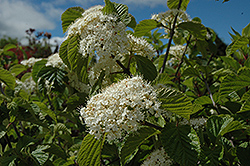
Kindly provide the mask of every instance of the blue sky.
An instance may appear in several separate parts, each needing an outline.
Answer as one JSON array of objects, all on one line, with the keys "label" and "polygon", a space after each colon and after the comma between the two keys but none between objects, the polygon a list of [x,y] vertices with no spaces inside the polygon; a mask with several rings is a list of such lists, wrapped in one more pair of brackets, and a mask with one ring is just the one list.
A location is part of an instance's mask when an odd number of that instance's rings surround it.
[{"label": "blue sky", "polygon": [[[87,9],[94,5],[104,5],[103,0],[0,0],[0,38],[4,35],[21,38],[25,37],[25,30],[31,27],[36,29],[39,31],[46,31],[52,33],[53,38],[61,42],[65,34],[62,33],[60,16],[67,8],[75,6],[80,6],[85,9]],[[250,21],[250,0],[231,0],[225,3],[222,3],[223,0],[218,1],[214,0],[190,0],[187,11],[191,18],[197,17],[201,18],[203,24],[208,27],[213,28],[222,40],[228,44],[230,43],[230,36],[228,32],[232,33],[231,26],[237,31],[241,33],[241,31]],[[142,20],[151,18],[151,15],[168,10],[166,3],[166,0],[110,0],[112,1],[125,4],[129,7],[129,12],[135,16],[137,22]]]}]

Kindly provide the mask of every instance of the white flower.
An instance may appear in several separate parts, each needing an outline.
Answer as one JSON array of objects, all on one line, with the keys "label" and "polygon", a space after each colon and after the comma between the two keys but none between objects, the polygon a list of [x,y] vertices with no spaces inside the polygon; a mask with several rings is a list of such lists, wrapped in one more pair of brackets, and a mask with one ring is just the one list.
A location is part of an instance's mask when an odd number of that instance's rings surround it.
[{"label": "white flower", "polygon": [[22,88],[26,93],[30,94],[32,92],[36,89],[36,84],[32,78],[33,77],[30,77],[28,78],[23,82],[17,79],[16,81],[17,85],[21,86],[21,90]]},{"label": "white flower", "polygon": [[58,53],[57,53],[50,55],[48,58],[48,60],[45,66],[50,66],[60,68],[64,66],[66,66],[63,62]]},{"label": "white flower", "polygon": [[197,129],[201,127],[205,126],[205,125],[207,121],[207,119],[203,117],[198,117],[200,118],[195,118],[189,120],[189,121],[186,119],[182,119],[184,120],[178,123],[181,125],[185,125],[189,124],[190,125],[195,129]]},{"label": "white flower", "polygon": [[[174,57],[181,58],[186,48],[186,46],[180,45],[174,45],[176,46],[171,46],[169,52],[169,54],[173,55]],[[189,54],[190,50],[188,47],[185,53],[185,54]]]},{"label": "white flower", "polygon": [[94,134],[98,139],[105,133],[107,133],[107,140],[112,141],[116,139],[122,138],[122,134],[137,130],[140,124],[139,125],[138,121],[143,121],[145,116],[144,114],[145,110],[147,110],[156,116],[160,114],[159,110],[160,104],[157,100],[156,93],[151,85],[143,81],[141,77],[135,76],[137,77],[129,78],[125,79],[117,83],[113,84],[105,89],[100,93],[92,97],[87,103],[86,107],[83,108],[79,111],[84,119],[85,123],[89,128],[90,134]]},{"label": "white flower", "polygon": [[36,58],[32,57],[26,60],[21,61],[21,64],[29,67],[33,67],[35,63],[43,59],[41,58]]},{"label": "white flower", "polygon": [[76,74],[77,73],[71,72],[69,73],[68,74],[69,82],[70,86],[71,86],[80,92],[89,93],[90,89],[90,87],[82,82],[80,82]]},{"label": "white flower", "polygon": [[173,164],[173,160],[170,158],[162,146],[161,148],[156,150],[149,155],[146,159],[141,166],[169,166]]},{"label": "white flower", "polygon": [[132,46],[128,48],[128,52],[131,51],[132,53],[146,57],[148,57],[150,59],[153,57],[156,51],[153,46],[149,44],[146,40],[141,37],[139,38],[136,37],[131,34],[128,34],[129,41],[131,45]]}]

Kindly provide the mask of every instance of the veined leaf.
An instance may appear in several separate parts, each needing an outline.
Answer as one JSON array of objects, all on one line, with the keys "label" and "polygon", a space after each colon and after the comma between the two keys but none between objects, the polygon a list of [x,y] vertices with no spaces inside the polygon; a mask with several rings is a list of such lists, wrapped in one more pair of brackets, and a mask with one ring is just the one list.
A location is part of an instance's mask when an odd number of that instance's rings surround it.
[{"label": "veined leaf", "polygon": [[138,23],[140,24],[137,24],[135,28],[135,32],[134,35],[138,37],[144,36],[145,35],[150,31],[160,26],[162,24],[160,23],[155,20],[151,19],[146,19],[148,20],[143,20]]},{"label": "veined leaf", "polygon": [[60,158],[62,158],[66,160],[67,159],[67,155],[63,149],[59,146],[55,144],[50,144],[48,148],[43,150],[45,152],[49,152],[47,153],[53,154],[59,157]]},{"label": "veined leaf", "polygon": [[38,161],[40,165],[42,165],[47,161],[49,157],[49,153],[45,153],[43,150],[47,149],[49,146],[50,145],[39,145],[38,145],[36,150],[35,148],[35,150],[31,152],[31,155]]},{"label": "veined leaf", "polygon": [[160,137],[162,143],[164,148],[169,156],[181,165],[185,165],[189,166],[193,165],[197,165],[198,158],[201,150],[200,147],[199,136],[198,138],[197,134],[193,128],[188,125],[181,125],[177,126],[174,124],[168,123],[164,128]]},{"label": "veined leaf", "polygon": [[[167,0],[167,5],[169,9],[178,9],[179,4],[180,0]],[[186,11],[186,9],[188,5],[190,0],[182,0],[181,3],[182,1],[180,8],[181,10]]]},{"label": "veined leaf", "polygon": [[84,9],[80,7],[70,7],[72,8],[68,8],[61,16],[62,26],[63,32],[64,34],[67,30],[70,24],[76,20],[77,18],[81,17],[83,12],[84,12]]},{"label": "veined leaf", "polygon": [[17,152],[21,152],[23,148],[25,148],[30,145],[34,144],[35,141],[32,137],[25,135],[21,137],[18,141],[16,147]]},{"label": "veined leaf", "polygon": [[234,58],[233,58],[230,56],[222,56],[220,57],[228,66],[229,64],[229,67],[234,69],[234,71],[238,71],[240,67],[239,61],[238,63]]},{"label": "veined leaf", "polygon": [[153,81],[157,76],[157,71],[155,66],[152,61],[151,61],[147,58],[139,55],[135,55],[136,63],[137,63],[138,71],[141,72],[144,78],[150,81]]},{"label": "veined leaf", "polygon": [[249,68],[244,67],[239,69],[238,74],[234,74],[234,73],[227,75],[223,80],[220,86],[219,93],[220,91],[220,96],[223,97],[229,95],[231,92],[240,90],[241,89],[245,87],[250,85],[250,76],[249,78],[250,72],[250,68]]},{"label": "veined leaf", "polygon": [[200,77],[200,74],[198,70],[192,67],[189,67],[183,71],[183,75],[185,76],[189,76]]},{"label": "veined leaf", "polygon": [[48,61],[44,59],[35,63],[32,69],[32,77],[35,82],[37,82],[39,78],[38,76],[37,78],[37,75],[42,68],[44,67],[47,62]]},{"label": "veined leaf", "polygon": [[26,70],[27,70],[26,66],[19,64],[17,64],[15,65],[10,68],[10,72],[16,76],[20,74],[22,72]]},{"label": "veined leaf", "polygon": [[100,165],[101,155],[101,150],[102,150],[105,138],[105,137],[101,140],[97,140],[94,135],[89,134],[84,137],[84,138],[81,146],[79,151],[77,161],[80,166],[90,165],[93,166],[98,166]]},{"label": "veined leaf", "polygon": [[69,135],[71,134],[70,128],[69,130],[65,125],[66,124],[61,123],[57,123],[54,128],[54,132],[55,134],[60,131],[62,131]]},{"label": "veined leaf", "polygon": [[128,7],[126,5],[122,4],[120,4],[114,3],[114,7],[116,12],[117,13],[120,20],[126,25],[127,25],[131,22],[131,18],[133,16],[128,13]]},{"label": "veined leaf", "polygon": [[71,39],[70,37],[68,38],[64,41],[63,42],[60,46],[59,53],[59,55],[62,60],[66,66],[70,69],[71,69],[71,67],[70,63],[68,59],[68,45]]},{"label": "veined leaf", "polygon": [[121,159],[121,164],[124,165],[127,163],[138,149],[143,142],[151,137],[155,135],[160,134],[160,131],[153,128],[147,127],[142,127],[136,132],[137,134],[132,135],[134,134],[129,135],[129,136],[126,140],[126,141],[121,150],[121,155],[120,153]]},{"label": "veined leaf", "polygon": [[76,63],[77,65],[77,61],[79,61],[78,57],[79,55],[78,49],[80,40],[78,39],[81,38],[77,35],[72,37],[71,37],[68,44],[68,49],[67,47],[68,51],[67,54],[68,60],[70,64],[71,68],[71,70],[73,70],[77,67]]},{"label": "veined leaf", "polygon": [[[240,111],[236,112],[239,113],[250,111],[250,98],[248,98],[243,104],[241,107]],[[249,93],[248,92],[248,94],[249,94]]]},{"label": "veined leaf", "polygon": [[109,0],[104,0],[105,4],[105,5],[102,10],[104,14],[108,15],[109,14],[115,13],[115,8],[114,3],[113,3]]},{"label": "veined leaf", "polygon": [[249,37],[250,37],[250,23],[244,28],[243,28],[242,32],[242,36]]},{"label": "veined leaf", "polygon": [[15,86],[15,77],[8,71],[4,69],[0,69],[0,81],[7,85],[10,89],[14,90]]},{"label": "veined leaf", "polygon": [[165,88],[167,89],[161,89],[158,93],[158,100],[162,102],[161,107],[166,110],[179,115],[187,119],[190,119],[190,115],[193,113],[192,108],[193,108],[191,100],[186,95],[181,92],[177,91],[173,89],[169,89]]},{"label": "veined leaf", "polygon": [[224,150],[223,146],[219,146],[219,145],[212,148],[209,148],[205,146],[202,149],[201,157],[202,161],[202,165],[207,166],[212,166],[219,165],[220,160],[223,158]]},{"label": "veined leaf", "polygon": [[198,22],[195,22],[190,21],[186,22],[183,22],[178,25],[178,27],[188,31],[192,35],[196,38],[201,39],[199,40],[204,40],[206,39],[207,31],[206,27],[202,24]]},{"label": "veined leaf", "polygon": [[232,54],[236,51],[245,46],[247,46],[247,45],[249,42],[248,38],[243,36],[244,37],[240,37],[234,41],[229,45],[228,46],[226,49],[226,55],[230,56]]},{"label": "veined leaf", "polygon": [[42,111],[48,115],[57,123],[56,115],[52,110],[48,109],[48,108],[44,103],[33,101],[33,103],[37,105]]}]

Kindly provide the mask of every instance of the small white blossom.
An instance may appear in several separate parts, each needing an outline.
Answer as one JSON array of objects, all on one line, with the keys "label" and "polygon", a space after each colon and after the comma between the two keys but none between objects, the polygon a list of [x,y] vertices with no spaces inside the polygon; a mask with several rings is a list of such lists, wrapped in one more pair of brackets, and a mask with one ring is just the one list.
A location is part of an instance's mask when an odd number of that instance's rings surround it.
[{"label": "small white blossom", "polygon": [[24,60],[20,62],[21,64],[29,67],[33,67],[35,63],[42,60],[42,58],[36,58],[32,57],[26,60]]},{"label": "small white blossom", "polygon": [[122,138],[122,134],[137,130],[140,124],[139,125],[138,121],[143,121],[145,116],[143,111],[148,110],[152,114],[158,117],[160,113],[159,110],[160,104],[157,99],[155,90],[151,85],[143,81],[141,77],[135,76],[137,77],[129,78],[125,79],[117,83],[113,84],[105,89],[100,93],[94,96],[87,102],[87,106],[80,110],[81,115],[84,119],[85,123],[89,128],[90,134],[94,134],[98,139],[105,133],[107,133],[107,140],[112,141],[116,139]]},{"label": "small white blossom", "polygon": [[162,146],[161,148],[154,151],[148,156],[141,166],[169,166],[173,164],[173,160],[170,158]]},{"label": "small white blossom", "polygon": [[195,129],[197,129],[201,127],[205,126],[205,125],[207,121],[207,119],[203,117],[198,117],[200,118],[195,118],[189,120],[189,121],[186,119],[182,119],[184,120],[178,123],[181,125],[185,125],[189,124],[190,125]]},{"label": "small white blossom", "polygon": [[63,66],[66,66],[63,62],[58,53],[57,53],[50,55],[48,58],[48,60],[45,66],[50,66],[60,68]]},{"label": "small white blossom", "polygon": [[17,79],[16,81],[17,85],[21,86],[21,90],[22,88],[26,93],[30,94],[32,92],[36,89],[36,84],[32,78],[33,77],[30,77],[28,78],[23,82]]},{"label": "small white blossom", "polygon": [[[178,58],[178,57],[181,58],[184,52],[185,51],[185,55],[186,54],[190,53],[190,49],[187,47],[187,50],[186,47],[187,46],[182,45],[174,45],[176,46],[171,46],[169,51],[169,55],[170,54]],[[186,49],[186,52],[185,50]]]}]

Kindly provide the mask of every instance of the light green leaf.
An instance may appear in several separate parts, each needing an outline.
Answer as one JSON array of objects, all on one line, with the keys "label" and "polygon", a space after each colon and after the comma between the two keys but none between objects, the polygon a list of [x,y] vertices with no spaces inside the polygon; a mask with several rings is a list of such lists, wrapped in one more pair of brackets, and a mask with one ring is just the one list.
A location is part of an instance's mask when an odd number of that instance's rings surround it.
[{"label": "light green leaf", "polygon": [[187,119],[190,119],[190,115],[191,115],[193,111],[192,108],[193,108],[191,100],[183,93],[173,89],[169,89],[165,88],[167,89],[162,89],[158,91],[158,100],[162,102],[161,107],[166,110],[179,115]]},{"label": "light green leaf", "polygon": [[94,166],[99,166],[100,164],[101,157],[101,153],[103,146],[105,138],[105,137],[101,140],[97,140],[94,135],[87,134],[84,138],[80,149],[78,154],[77,163],[81,166],[89,165]]},{"label": "light green leaf", "polygon": [[70,37],[68,38],[60,45],[59,54],[60,57],[66,66],[70,69],[71,69],[71,67],[68,57],[68,46],[71,39]]},{"label": "light green leaf", "polygon": [[79,60],[78,58],[79,54],[78,50],[80,39],[78,38],[80,38],[77,34],[76,36],[72,36],[70,39],[69,43],[68,44],[68,51],[67,53],[69,64],[70,62],[71,70],[74,70],[77,66],[77,61]]},{"label": "light green leaf", "polygon": [[6,52],[10,50],[10,49],[17,48],[17,46],[13,44],[8,44],[4,46],[3,51]]},{"label": "light green leaf", "polygon": [[189,166],[193,165],[197,165],[198,158],[200,154],[201,148],[200,150],[200,145],[199,138],[196,133],[195,130],[188,125],[181,125],[177,126],[174,124],[168,123],[164,128],[160,137],[162,143],[164,148],[169,156],[181,165],[185,165]]},{"label": "light green leaf", "polygon": [[245,46],[248,46],[246,45],[250,42],[249,41],[247,37],[240,37],[234,41],[229,45],[227,46],[226,51],[226,55],[230,56],[232,54],[236,51],[240,49]]},{"label": "light green leaf", "polygon": [[15,77],[8,71],[4,69],[0,69],[0,81],[7,85],[10,89],[14,90],[16,81],[15,82]]},{"label": "light green leaf", "polygon": [[[169,9],[178,9],[179,4],[180,0],[167,0],[167,5]],[[186,9],[188,5],[190,0],[182,0],[181,3],[182,1],[180,9],[186,11]]]},{"label": "light green leaf", "polygon": [[160,26],[162,24],[160,23],[155,20],[151,19],[146,19],[148,20],[143,20],[139,22],[140,23],[136,25],[134,35],[138,37],[144,36],[145,35],[150,31]]},{"label": "light green leaf", "polygon": [[204,105],[209,104],[213,104],[211,100],[208,96],[202,96],[198,98],[194,101],[194,103]]},{"label": "light green leaf", "polygon": [[242,36],[249,37],[250,37],[250,23],[244,28],[243,28],[242,32]]},{"label": "light green leaf", "polygon": [[28,69],[23,65],[19,64],[17,64],[15,65],[10,68],[10,72],[16,76],[20,74],[22,72]]},{"label": "light green leaf", "polygon": [[57,123],[56,115],[52,110],[48,109],[48,108],[44,103],[33,101],[33,103],[37,105],[42,111],[48,115]]},{"label": "light green leaf", "polygon": [[233,58],[230,56],[221,56],[220,58],[228,65],[231,70],[231,68],[235,70],[233,71],[238,71],[240,67],[239,61],[238,63],[234,58]]},{"label": "light green leaf", "polygon": [[195,22],[189,21],[187,22],[183,22],[178,25],[178,27],[188,31],[192,35],[196,38],[201,40],[205,40],[206,39],[207,31],[206,27],[202,24],[198,22]]},{"label": "light green leaf", "polygon": [[139,73],[140,72],[141,72],[145,80],[146,79],[150,81],[152,81],[157,77],[157,73],[158,74],[155,66],[152,61],[151,62],[148,58],[138,55],[133,56],[135,57]]},{"label": "light green leaf", "polygon": [[120,157],[121,155],[121,164],[124,165],[130,160],[131,160],[133,156],[134,156],[141,144],[146,140],[155,135],[160,134],[160,131],[157,130],[153,128],[147,127],[142,127],[134,134],[129,135],[129,136],[126,140],[126,141],[121,150]]},{"label": "light green leaf", "polygon": [[80,7],[70,7],[72,8],[68,8],[61,16],[62,26],[63,32],[64,34],[67,30],[70,24],[74,22],[77,18],[81,17],[83,12],[84,12],[84,9]]},{"label": "light green leaf", "polygon": [[105,5],[102,10],[104,14],[108,15],[109,14],[115,13],[115,8],[114,3],[113,3],[109,0],[104,0],[105,4]]},{"label": "light green leaf", "polygon": [[49,146],[50,145],[38,145],[36,149],[35,150],[31,152],[31,155],[38,161],[40,165],[42,165],[47,161],[49,157],[49,153],[45,153],[43,150],[47,149]]},{"label": "light green leaf", "polygon": [[[250,98],[248,98],[243,104],[241,107],[240,111],[236,112],[239,113],[250,111]],[[249,92],[248,94],[250,94]]]},{"label": "light green leaf", "polygon": [[245,87],[250,85],[250,76],[249,78],[250,72],[250,68],[248,68],[242,67],[244,68],[240,68],[240,71],[239,69],[238,74],[234,74],[234,73],[227,75],[223,80],[220,86],[219,92],[221,97],[228,96],[231,92],[240,90],[241,89]]}]

